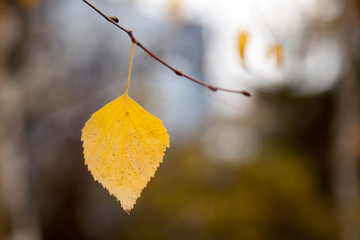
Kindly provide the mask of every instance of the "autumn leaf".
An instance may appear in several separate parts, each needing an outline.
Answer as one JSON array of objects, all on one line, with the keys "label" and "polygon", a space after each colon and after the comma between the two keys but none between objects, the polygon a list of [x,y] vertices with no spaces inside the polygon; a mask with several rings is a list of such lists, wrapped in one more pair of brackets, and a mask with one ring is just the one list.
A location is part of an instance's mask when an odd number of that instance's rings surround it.
[{"label": "autumn leaf", "polygon": [[283,52],[283,48],[281,44],[274,44],[269,50],[267,56],[270,57],[274,57],[276,61],[277,67],[280,68],[283,64],[283,57],[284,59]]},{"label": "autumn leaf", "polygon": [[238,48],[240,55],[241,60],[244,67],[246,66],[245,57],[245,52],[247,45],[248,39],[248,35],[247,31],[243,31],[245,30],[241,31],[240,32],[238,36]]},{"label": "autumn leaf", "polygon": [[169,147],[169,138],[166,129],[163,125],[161,120],[149,113],[128,96],[128,88],[129,84],[133,51],[133,44],[130,60],[128,83],[125,94],[106,105],[98,111],[94,113],[86,123],[82,131],[82,138],[84,151],[85,163],[92,174],[95,180],[99,181],[105,188],[119,200],[124,210],[129,214],[134,205],[149,181],[154,175],[162,160],[167,147]]}]

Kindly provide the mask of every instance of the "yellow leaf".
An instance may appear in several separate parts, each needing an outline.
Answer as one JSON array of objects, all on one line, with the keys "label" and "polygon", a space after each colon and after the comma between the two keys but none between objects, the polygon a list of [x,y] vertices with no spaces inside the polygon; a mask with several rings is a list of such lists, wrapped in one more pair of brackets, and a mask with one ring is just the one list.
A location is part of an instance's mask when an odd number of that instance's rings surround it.
[{"label": "yellow leaf", "polygon": [[238,36],[238,48],[242,62],[242,63],[245,68],[245,51],[247,44],[248,39],[248,35],[247,31],[240,31],[239,35]]},{"label": "yellow leaf", "polygon": [[124,94],[117,99],[109,103],[91,116],[82,131],[82,138],[85,158],[85,162],[95,179],[100,182],[103,186],[121,202],[123,209],[129,213],[138,198],[150,179],[155,173],[163,158],[166,148],[169,147],[169,137],[161,120],[152,115],[145,110],[133,100]]},{"label": "yellow leaf", "polygon": [[161,120],[149,113],[128,96],[128,91],[129,85],[134,44],[133,42],[131,51],[127,86],[125,94],[113,101],[109,103],[92,115],[83,128],[81,139],[83,143],[85,162],[93,176],[95,180],[99,181],[105,188],[119,200],[124,210],[129,214],[134,205],[149,181],[154,175],[162,160],[167,147],[169,147],[169,138],[166,129],[163,125]]},{"label": "yellow leaf", "polygon": [[282,45],[278,44],[274,44],[269,50],[267,55],[270,57],[272,56],[275,57],[276,62],[277,66],[277,67],[281,67],[283,63],[283,49]]}]

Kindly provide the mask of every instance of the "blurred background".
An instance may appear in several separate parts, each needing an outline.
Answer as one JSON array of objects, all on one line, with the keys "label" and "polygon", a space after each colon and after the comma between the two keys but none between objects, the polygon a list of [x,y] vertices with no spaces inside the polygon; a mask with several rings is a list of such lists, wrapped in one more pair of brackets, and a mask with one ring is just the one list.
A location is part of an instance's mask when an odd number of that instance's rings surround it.
[{"label": "blurred background", "polygon": [[[82,128],[92,113],[124,93],[131,43],[128,36],[107,22],[80,0],[0,0],[0,239],[250,239],[303,239],[360,240],[359,174],[360,124],[359,88],[360,74],[360,2],[356,0],[309,0],[297,1],[275,0],[195,0],[92,0],[93,4],[109,15],[118,17],[121,25],[132,30],[139,41],[171,65],[200,80],[220,87],[250,91],[254,97],[210,91],[174,74],[139,49],[135,48],[130,95],[148,111],[163,120],[171,138],[171,148],[167,150],[164,161],[142,194],[130,216],[122,210],[119,202],[94,180],[84,164],[80,137]],[[245,57],[241,58],[237,40],[241,31],[247,34]],[[276,56],[269,54],[273,46],[279,46]]]}]

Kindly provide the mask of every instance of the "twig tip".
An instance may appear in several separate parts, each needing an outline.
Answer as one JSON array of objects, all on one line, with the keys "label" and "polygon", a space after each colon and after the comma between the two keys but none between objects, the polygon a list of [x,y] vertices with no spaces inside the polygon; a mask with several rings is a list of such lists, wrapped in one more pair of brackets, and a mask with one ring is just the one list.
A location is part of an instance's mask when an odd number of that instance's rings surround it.
[{"label": "twig tip", "polygon": [[251,93],[247,91],[243,91],[243,93],[242,91],[243,95],[248,96],[246,97],[250,97],[253,95]]}]

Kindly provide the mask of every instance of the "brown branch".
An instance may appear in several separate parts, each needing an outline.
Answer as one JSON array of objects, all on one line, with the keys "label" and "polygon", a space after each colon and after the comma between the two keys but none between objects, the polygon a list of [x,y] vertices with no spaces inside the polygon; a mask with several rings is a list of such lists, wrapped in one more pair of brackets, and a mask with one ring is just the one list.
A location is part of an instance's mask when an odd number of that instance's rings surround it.
[{"label": "brown branch", "polygon": [[214,92],[219,91],[242,94],[245,96],[251,96],[251,94],[247,91],[241,91],[222,88],[213,86],[205,83],[189,76],[183,73],[179,70],[174,68],[164,61],[162,60],[154,54],[139,42],[134,36],[132,31],[125,28],[118,24],[118,18],[116,17],[110,17],[105,14],[98,9],[93,5],[91,4],[86,0],[81,0],[84,2],[98,13],[108,21],[123,31],[127,33],[133,43],[134,43],[142,49],[147,53],[153,58],[171,70],[177,75],[188,79]]}]

